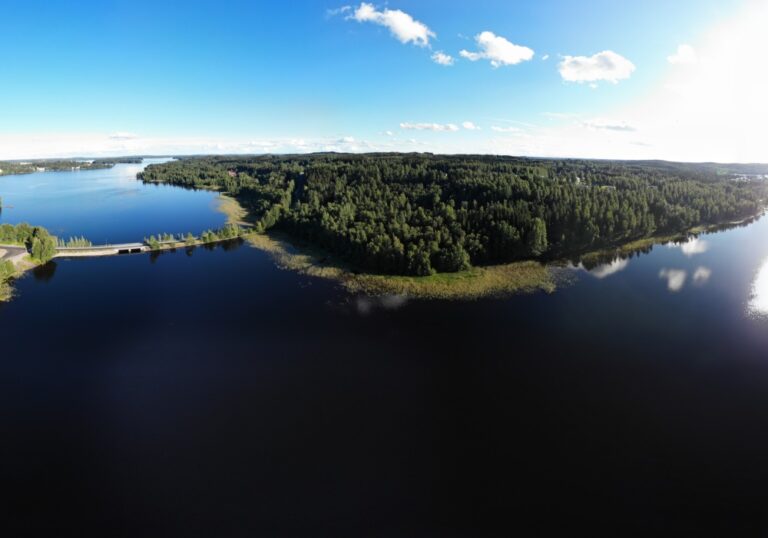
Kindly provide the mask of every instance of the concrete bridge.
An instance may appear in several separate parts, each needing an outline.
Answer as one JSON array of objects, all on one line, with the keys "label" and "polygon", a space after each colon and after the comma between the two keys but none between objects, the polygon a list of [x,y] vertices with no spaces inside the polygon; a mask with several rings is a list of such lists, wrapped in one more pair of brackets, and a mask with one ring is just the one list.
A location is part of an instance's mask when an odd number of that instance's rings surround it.
[{"label": "concrete bridge", "polygon": [[55,257],[87,257],[110,256],[124,254],[128,254],[148,252],[150,249],[145,243],[124,243],[120,244],[99,245],[84,247],[58,247],[56,250],[57,253]]}]

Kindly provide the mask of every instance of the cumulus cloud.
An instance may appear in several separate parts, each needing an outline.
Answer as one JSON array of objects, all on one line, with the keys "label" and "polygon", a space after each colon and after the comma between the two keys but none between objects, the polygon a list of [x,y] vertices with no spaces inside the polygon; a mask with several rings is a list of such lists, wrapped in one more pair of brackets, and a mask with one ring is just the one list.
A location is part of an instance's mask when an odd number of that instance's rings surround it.
[{"label": "cumulus cloud", "polygon": [[450,66],[454,64],[454,58],[448,54],[441,51],[438,51],[431,55],[431,59],[436,63],[440,65],[446,66]]},{"label": "cumulus cloud", "polygon": [[550,55],[549,54],[545,54],[541,59],[543,60],[541,61],[547,61],[550,57]]},{"label": "cumulus cloud", "polygon": [[489,60],[493,67],[498,67],[508,65],[513,65],[533,59],[534,51],[527,47],[514,44],[503,37],[495,35],[492,31],[483,31],[475,37],[477,45],[480,50],[475,52],[464,50],[459,51],[461,56],[471,61],[477,61],[483,59]]},{"label": "cumulus cloud", "polygon": [[591,129],[624,132],[633,132],[637,130],[636,128],[624,121],[611,120],[607,119],[593,119],[595,120],[586,121],[582,123],[583,126]]},{"label": "cumulus cloud", "polygon": [[660,270],[659,277],[667,281],[668,290],[672,292],[679,292],[684,287],[687,277],[687,273],[685,270],[677,269],[665,269]]},{"label": "cumulus cloud", "polygon": [[698,62],[698,56],[696,50],[690,45],[686,44],[682,44],[678,46],[676,53],[668,57],[667,59],[669,63],[674,65],[685,64],[694,64]]},{"label": "cumulus cloud", "polygon": [[400,128],[406,130],[426,130],[444,132],[454,132],[459,131],[459,127],[454,124],[422,123],[416,123],[404,122],[400,124]]},{"label": "cumulus cloud", "polygon": [[462,127],[467,130],[480,130],[480,127],[470,121],[466,121],[462,123]]},{"label": "cumulus cloud", "polygon": [[430,38],[435,38],[436,34],[423,23],[416,20],[410,15],[400,10],[393,10],[386,8],[381,11],[377,10],[373,4],[362,2],[347,18],[360,22],[369,22],[386,27],[396,39],[403,43],[411,43],[421,46],[428,46]]},{"label": "cumulus cloud", "polygon": [[606,50],[590,56],[564,56],[559,66],[559,72],[564,80],[578,83],[606,81],[616,84],[621,80],[628,79],[636,68],[632,62],[620,55],[610,50]]}]

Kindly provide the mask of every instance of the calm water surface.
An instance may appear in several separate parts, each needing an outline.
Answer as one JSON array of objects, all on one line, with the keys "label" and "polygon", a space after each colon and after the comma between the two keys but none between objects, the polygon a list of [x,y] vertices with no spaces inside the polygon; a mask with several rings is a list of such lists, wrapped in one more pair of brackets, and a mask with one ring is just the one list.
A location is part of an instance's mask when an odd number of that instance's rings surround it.
[{"label": "calm water surface", "polygon": [[141,241],[145,237],[161,233],[192,233],[196,235],[205,230],[222,227],[226,219],[223,214],[214,211],[217,195],[211,192],[187,190],[163,185],[144,184],[136,180],[136,174],[148,164],[167,161],[169,159],[146,159],[143,164],[119,164],[110,169],[38,173],[13,176],[0,176],[0,195],[6,208],[0,211],[0,223],[16,224],[22,222],[43,226],[59,237],[85,236],[95,244]]},{"label": "calm water surface", "polygon": [[704,236],[683,245],[657,246],[649,253],[587,271],[574,269],[578,281],[556,293],[464,302],[415,301],[397,297],[375,299],[350,295],[331,283],[276,268],[268,256],[245,245],[89,260],[59,260],[18,282],[19,298],[0,308],[0,461],[0,480],[6,493],[0,521],[18,534],[62,535],[63,530],[104,536],[535,536],[585,528],[592,535],[765,535],[768,520],[768,218],[749,226]]}]

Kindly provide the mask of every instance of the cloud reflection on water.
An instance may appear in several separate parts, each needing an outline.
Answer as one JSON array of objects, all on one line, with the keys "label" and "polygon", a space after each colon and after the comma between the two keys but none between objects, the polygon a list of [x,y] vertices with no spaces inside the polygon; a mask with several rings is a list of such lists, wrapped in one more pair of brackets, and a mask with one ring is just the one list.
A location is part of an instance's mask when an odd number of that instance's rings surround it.
[{"label": "cloud reflection on water", "polygon": [[694,237],[685,242],[672,243],[667,246],[670,248],[680,248],[682,252],[686,257],[690,257],[707,252],[709,249],[709,243],[705,240]]},{"label": "cloud reflection on water", "polygon": [[404,295],[386,295],[379,297],[374,297],[361,295],[357,297],[354,303],[358,313],[364,316],[370,314],[374,309],[381,308],[385,310],[396,310],[404,306],[408,301],[408,297]]},{"label": "cloud reflection on water", "polygon": [[[659,278],[663,279],[667,281],[667,287],[669,291],[675,293],[680,291],[684,288],[688,278],[688,271],[683,269],[664,268],[659,271]],[[693,285],[702,286],[708,282],[713,272],[708,267],[700,266],[693,272],[692,277]]]},{"label": "cloud reflection on water", "polygon": [[598,279],[604,279],[625,269],[629,265],[629,260],[617,258],[613,262],[596,267],[588,271],[592,276]]},{"label": "cloud reflection on water", "polygon": [[687,271],[680,269],[669,269],[665,268],[660,270],[659,275],[660,278],[667,280],[667,284],[668,290],[674,293],[680,291],[684,286],[687,279]]},{"label": "cloud reflection on water", "polygon": [[751,295],[748,307],[749,312],[754,315],[761,316],[768,316],[768,259],[766,259],[758,271],[752,285]]},{"label": "cloud reflection on water", "polygon": [[693,280],[694,284],[701,285],[705,284],[710,278],[712,273],[711,269],[701,266],[696,269],[693,275]]}]

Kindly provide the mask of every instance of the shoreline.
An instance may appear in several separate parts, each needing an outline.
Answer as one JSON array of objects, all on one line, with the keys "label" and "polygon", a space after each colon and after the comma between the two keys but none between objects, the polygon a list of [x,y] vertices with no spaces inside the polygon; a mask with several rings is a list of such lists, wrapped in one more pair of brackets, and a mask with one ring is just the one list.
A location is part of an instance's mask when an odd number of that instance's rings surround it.
[{"label": "shoreline", "polygon": [[[467,270],[453,273],[438,273],[427,276],[414,276],[361,273],[329,253],[279,232],[256,232],[247,220],[247,212],[234,197],[219,192],[215,209],[225,215],[227,224],[237,226],[241,232],[238,237],[251,246],[269,254],[278,267],[311,276],[335,281],[351,293],[363,293],[374,296],[399,295],[425,299],[467,300],[536,292],[554,293],[558,287],[572,281],[575,276],[569,269],[575,259],[583,267],[587,265],[595,266],[651,249],[654,245],[660,245],[751,223],[765,215],[766,209],[757,214],[738,221],[712,225],[699,225],[679,233],[642,238],[573,255],[570,259],[565,254],[551,261],[528,260],[487,266],[474,266]],[[21,257],[10,258],[15,273],[0,283],[0,302],[10,301],[14,295],[13,281],[23,277],[29,271],[40,265],[26,254]],[[197,247],[231,241],[236,237],[206,241],[178,241],[163,243],[156,248],[141,247],[142,254]],[[83,247],[82,251],[69,253],[58,252],[51,258],[78,257],[99,257],[124,254],[107,249]]]},{"label": "shoreline", "polygon": [[[474,266],[467,270],[454,273],[438,273],[428,276],[381,275],[358,272],[338,258],[320,249],[294,239],[283,233],[270,231],[262,233],[252,232],[244,234],[242,238],[253,247],[268,252],[279,267],[307,275],[335,281],[351,293],[365,293],[373,296],[390,295],[407,295],[413,298],[467,300],[537,292],[555,293],[556,289],[574,280],[575,274],[567,268],[570,262],[566,255],[547,262],[530,260],[487,266]],[[766,208],[759,213],[741,220],[715,225],[699,225],[679,233],[642,238],[618,245],[597,249],[573,256],[583,262],[600,262],[600,258],[627,256],[660,245],[753,222],[765,215]],[[221,192],[219,210],[226,215],[230,224],[242,223],[247,211],[232,197]]]}]

